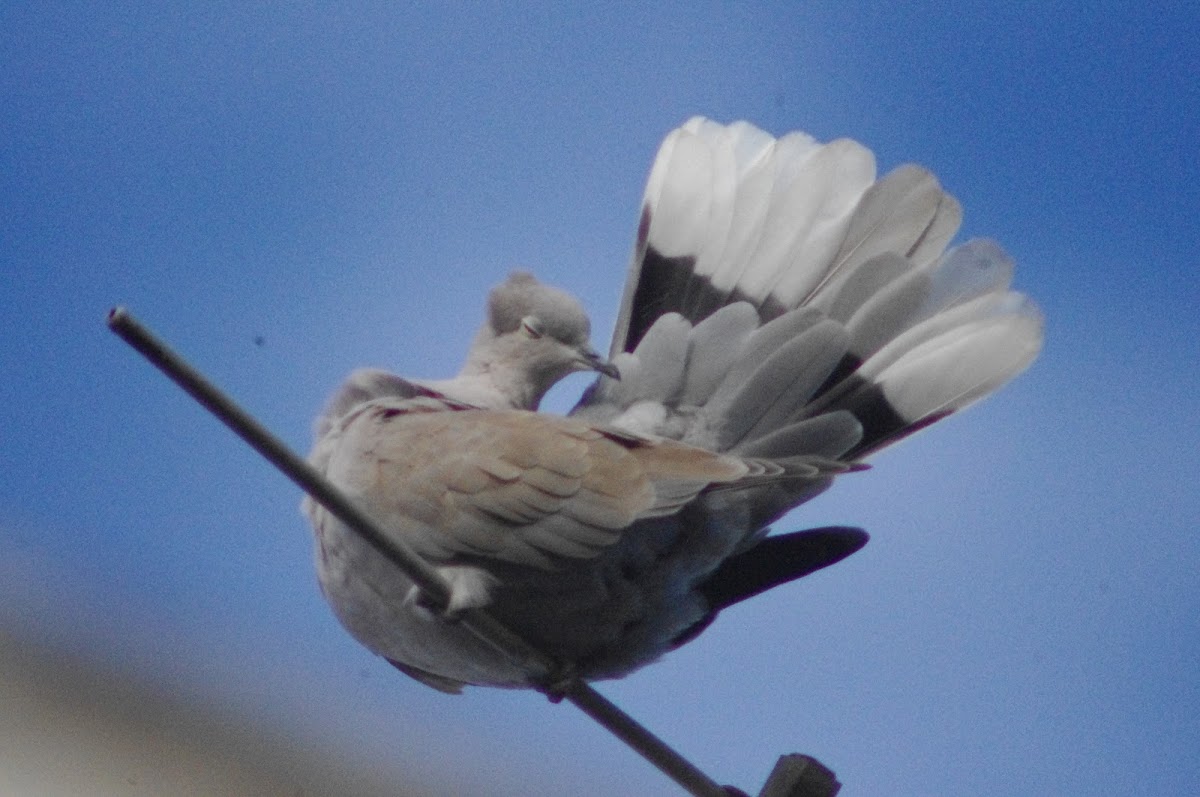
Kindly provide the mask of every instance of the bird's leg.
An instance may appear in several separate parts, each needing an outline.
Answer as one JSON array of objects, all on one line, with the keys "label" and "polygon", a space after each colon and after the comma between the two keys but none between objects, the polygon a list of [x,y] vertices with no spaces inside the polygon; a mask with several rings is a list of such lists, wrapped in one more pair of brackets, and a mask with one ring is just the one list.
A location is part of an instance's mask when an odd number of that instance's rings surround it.
[{"label": "bird's leg", "polygon": [[483,608],[492,602],[491,593],[497,580],[485,571],[477,567],[456,565],[437,567],[438,573],[444,578],[449,589],[448,602],[444,603],[440,601],[433,595],[413,584],[406,597],[406,601],[424,613],[428,619],[435,619],[446,622],[454,622],[460,619],[463,613],[468,609]]},{"label": "bird's leg", "polygon": [[548,698],[554,704],[561,702],[578,679],[577,668],[574,663],[565,662],[556,660],[555,664],[547,674],[533,683],[534,687]]},{"label": "bird's leg", "polygon": [[412,606],[415,612],[428,622],[436,622],[452,624],[460,620],[465,610],[461,607],[456,607],[438,600],[434,595],[413,585],[404,601]]}]

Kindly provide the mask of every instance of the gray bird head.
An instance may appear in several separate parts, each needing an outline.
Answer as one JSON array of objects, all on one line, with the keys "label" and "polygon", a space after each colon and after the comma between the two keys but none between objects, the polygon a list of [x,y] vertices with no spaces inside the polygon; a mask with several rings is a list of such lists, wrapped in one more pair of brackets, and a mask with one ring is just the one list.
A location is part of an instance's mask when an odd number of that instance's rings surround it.
[{"label": "gray bird head", "polygon": [[467,371],[476,374],[486,373],[501,391],[513,397],[515,405],[533,409],[551,386],[570,373],[587,370],[595,371],[615,379],[620,377],[616,368],[600,356],[590,343],[590,322],[580,303],[566,292],[541,283],[529,273],[517,271],[490,293],[487,308],[487,321],[477,337],[468,361]]}]

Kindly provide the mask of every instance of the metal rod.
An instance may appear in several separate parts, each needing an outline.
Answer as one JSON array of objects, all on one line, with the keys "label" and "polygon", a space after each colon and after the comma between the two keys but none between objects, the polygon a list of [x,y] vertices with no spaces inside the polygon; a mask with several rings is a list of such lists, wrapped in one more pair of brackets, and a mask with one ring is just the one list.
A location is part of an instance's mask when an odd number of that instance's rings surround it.
[{"label": "metal rod", "polygon": [[602,695],[583,682],[576,680],[569,685],[564,697],[632,748],[691,794],[715,797],[729,797],[730,792],[718,784],[655,735]]},{"label": "metal rod", "polygon": [[[417,584],[435,606],[443,608],[449,603],[450,590],[443,578],[401,540],[392,538],[355,504],[311,466],[135,319],[122,307],[110,311],[108,323],[112,330],[133,347],[307,493],[360,535],[374,548]],[[550,673],[556,668],[553,661],[486,614],[472,610],[463,613],[462,624],[526,669]]]},{"label": "metal rod", "polygon": [[[319,473],[152,333],[121,306],[109,311],[108,326],[117,334],[324,507],[359,534],[422,589],[432,602],[444,608],[449,602],[450,589],[442,577],[401,541],[386,534],[375,522]],[[565,697],[691,794],[700,797],[727,797],[728,792],[651,732],[578,678],[570,677],[563,682],[541,690],[553,698]],[[559,668],[553,660],[483,610],[475,609],[464,612],[459,622],[527,670],[543,672],[546,683],[552,683]]]},{"label": "metal rod", "polygon": [[443,607],[449,603],[449,590],[443,579],[419,557],[407,550],[401,541],[391,539],[353,503],[347,499],[319,473],[160,340],[121,306],[110,311],[108,318],[109,327],[300,487],[340,519],[357,530],[374,548],[391,561],[416,583],[434,603]]}]

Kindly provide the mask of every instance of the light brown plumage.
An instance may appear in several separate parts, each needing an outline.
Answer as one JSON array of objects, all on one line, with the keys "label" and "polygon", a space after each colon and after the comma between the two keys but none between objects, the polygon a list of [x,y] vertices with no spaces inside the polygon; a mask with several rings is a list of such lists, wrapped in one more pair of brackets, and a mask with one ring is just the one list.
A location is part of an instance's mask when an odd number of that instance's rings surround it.
[{"label": "light brown plumage", "polygon": [[522,411],[434,410],[430,402],[382,399],[365,403],[344,418],[338,430],[339,444],[329,467],[336,480],[361,499],[388,528],[403,529],[403,537],[424,556],[445,561],[459,554],[475,554],[543,568],[555,567],[554,557],[589,558],[615,541],[621,532],[639,519],[671,513],[711,485],[728,484],[762,472],[753,463],[671,441],[639,437],[570,419]]}]

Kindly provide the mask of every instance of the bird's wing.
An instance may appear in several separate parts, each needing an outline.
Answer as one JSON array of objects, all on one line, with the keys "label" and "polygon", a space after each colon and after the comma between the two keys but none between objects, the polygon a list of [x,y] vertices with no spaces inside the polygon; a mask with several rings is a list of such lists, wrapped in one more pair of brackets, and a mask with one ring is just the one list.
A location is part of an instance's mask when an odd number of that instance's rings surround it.
[{"label": "bird's wing", "polygon": [[543,568],[555,568],[557,560],[592,557],[614,543],[622,531],[639,519],[673,513],[707,487],[763,474],[753,463],[676,443],[609,431],[582,422],[521,411],[431,411],[428,402],[382,399],[362,403],[340,421],[326,470],[331,479],[422,555],[442,563],[464,554]]},{"label": "bird's wing", "polygon": [[338,442],[339,422],[356,407],[366,402],[379,398],[405,399],[423,398],[438,402],[448,409],[464,409],[470,406],[449,398],[439,391],[380,369],[361,368],[352,372],[329,399],[321,413],[314,422],[314,447],[309,457],[310,462],[319,470],[324,470],[331,454]]},{"label": "bird's wing", "polygon": [[418,381],[410,380],[380,369],[361,368],[352,372],[331,397],[314,423],[315,436],[318,440],[330,432],[340,419],[356,406],[370,400],[382,398],[411,399],[421,397],[437,399],[461,409],[468,406],[447,396],[442,392],[427,386]]}]

